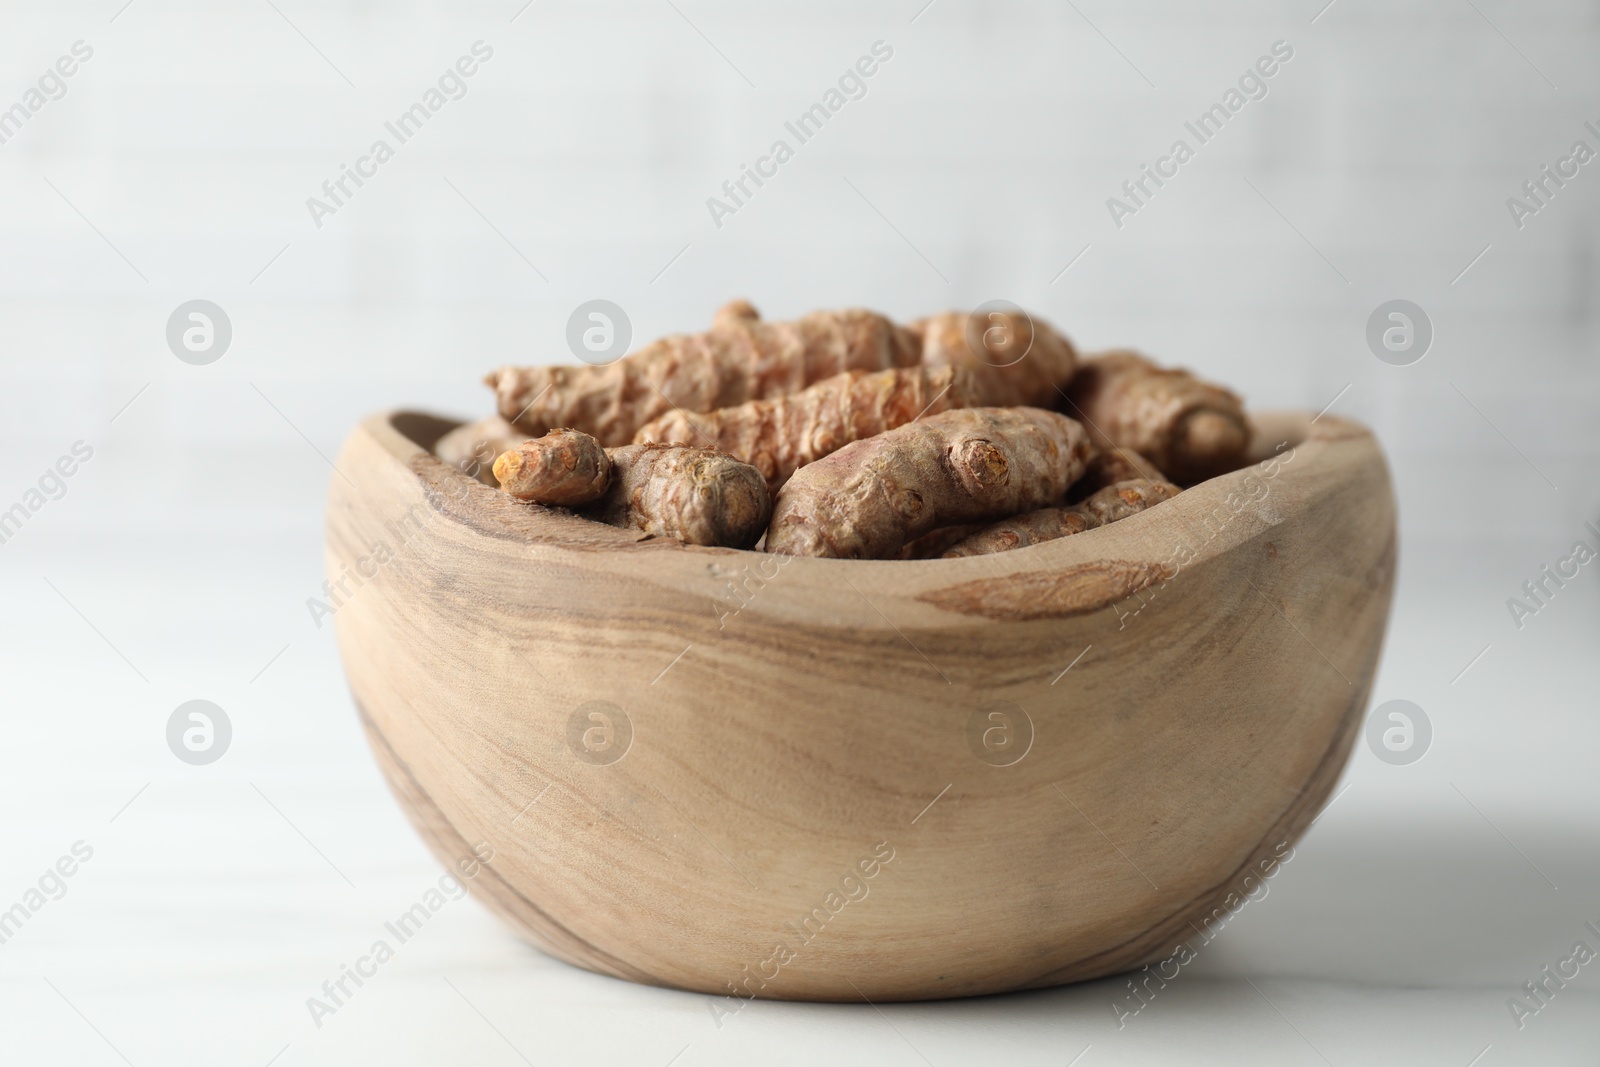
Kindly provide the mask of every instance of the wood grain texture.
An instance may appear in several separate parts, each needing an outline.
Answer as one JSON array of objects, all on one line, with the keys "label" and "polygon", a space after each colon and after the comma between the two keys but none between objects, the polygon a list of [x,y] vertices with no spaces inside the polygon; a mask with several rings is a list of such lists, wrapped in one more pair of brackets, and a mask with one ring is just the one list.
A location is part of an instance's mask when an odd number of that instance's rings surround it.
[{"label": "wood grain texture", "polygon": [[[811,1000],[899,1000],[978,994],[1092,978],[1165,957],[1279,842],[1292,841],[1315,816],[1345,764],[1365,707],[1392,596],[1396,522],[1388,472],[1372,436],[1346,419],[1279,413],[1258,420],[1262,465],[1220,477],[1110,527],[1012,552],[945,561],[843,561],[680,546],[509,500],[429,456],[427,446],[455,423],[405,412],[370,418],[347,441],[330,488],[327,530],[329,576],[350,588],[333,617],[348,677],[380,764],[423,837],[447,864],[487,841],[496,854],[470,888],[546,952],[597,972],[697,991]],[[611,718],[620,759],[601,763],[581,740],[597,707]],[[1009,717],[1011,749],[982,744],[992,710]]]}]

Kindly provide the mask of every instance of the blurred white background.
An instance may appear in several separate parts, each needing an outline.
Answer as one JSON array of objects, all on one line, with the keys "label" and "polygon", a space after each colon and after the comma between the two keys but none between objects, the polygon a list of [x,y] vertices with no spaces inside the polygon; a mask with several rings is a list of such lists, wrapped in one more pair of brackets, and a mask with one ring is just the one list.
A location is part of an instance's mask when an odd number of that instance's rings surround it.
[{"label": "blurred white background", "polygon": [[[1505,202],[1581,139],[1600,151],[1600,6],[1568,0],[983,3],[973,0],[743,5],[711,0],[626,3],[77,0],[0,6],[0,116],[81,40],[93,55],[0,146],[0,512],[18,502],[80,440],[94,455],[0,547],[7,741],[0,749],[0,910],[81,839],[95,856],[0,949],[0,1045],[6,1063],[676,1062],[966,1063],[998,1054],[1018,1063],[1589,1063],[1600,1048],[1600,971],[1589,967],[1519,1031],[1505,1002],[1600,924],[1599,671],[1600,565],[1587,567],[1519,630],[1505,603],[1599,521],[1600,162],[1587,165],[1519,228]],[[332,455],[361,416],[400,405],[467,417],[490,411],[481,372],[504,361],[566,362],[566,317],[592,297],[625,307],[637,340],[705,326],[715,306],[739,295],[776,319],[827,306],[864,305],[904,318],[1005,297],[1049,319],[1087,349],[1131,344],[1235,386],[1255,407],[1331,408],[1374,426],[1391,456],[1402,515],[1401,580],[1375,701],[1412,699],[1432,718],[1433,747],[1418,764],[1389,767],[1360,744],[1339,797],[1284,872],[1164,998],[1119,1031],[1119,980],[1018,997],[890,1008],[761,1004],[718,1029],[703,997],[636,988],[564,967],[522,946],[473,902],[454,904],[338,1016],[314,1026],[304,1001],[438,877],[367,757],[331,640],[304,605],[321,587],[320,511]],[[1135,215],[1114,226],[1106,204],[1280,40],[1294,58]],[[880,40],[894,56],[735,216],[714,223],[706,204]],[[494,53],[426,126],[319,228],[305,205],[481,39]],[[163,735],[172,708],[195,697],[224,706],[235,731],[226,759],[197,769],[172,758]],[[1395,297],[1425,308],[1436,336],[1420,363],[1391,367],[1366,346],[1367,316]],[[217,363],[193,367],[167,349],[167,317],[189,299],[214,300],[232,320],[232,344]]]}]

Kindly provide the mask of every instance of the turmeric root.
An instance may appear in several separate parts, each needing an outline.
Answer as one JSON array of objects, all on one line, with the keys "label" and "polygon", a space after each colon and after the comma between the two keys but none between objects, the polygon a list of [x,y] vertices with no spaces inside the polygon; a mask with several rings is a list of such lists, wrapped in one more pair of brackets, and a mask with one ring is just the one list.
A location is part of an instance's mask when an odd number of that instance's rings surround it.
[{"label": "turmeric root", "polygon": [[1081,475],[1090,449],[1083,428],[1071,419],[1042,409],[984,407],[945,412],[853,443],[800,469],[781,491],[775,505],[765,548],[774,553],[845,558],[890,558],[907,543],[937,527],[993,519],[1060,501],[1067,487]]},{"label": "turmeric root", "polygon": [[1010,550],[1080,533],[1120,520],[1177,495],[1179,487],[1166,482],[1134,478],[1099,490],[1082,503],[1072,507],[1042,509],[1017,515],[978,529],[945,550],[940,558],[957,558]]},{"label": "turmeric root", "polygon": [[605,452],[592,436],[574,430],[556,429],[538,439],[525,441],[502,453],[493,463],[493,473],[503,491],[520,500],[554,506],[577,506],[593,502],[604,494],[610,483],[611,463]]},{"label": "turmeric root", "polygon": [[468,475],[491,486],[497,485],[491,469],[497,456],[508,449],[515,447],[525,436],[504,420],[496,416],[460,426],[439,438],[434,447],[435,455]]},{"label": "turmeric root", "polygon": [[1077,504],[1103,489],[1121,482],[1139,479],[1164,482],[1168,479],[1147,458],[1130,449],[1113,448],[1095,452],[1089,459],[1083,477],[1068,490],[1067,504]]},{"label": "turmeric root", "polygon": [[1182,490],[1176,485],[1166,481],[1139,478],[1121,482],[1098,491],[1078,506],[1098,526],[1107,525],[1143,511],[1175,496]]},{"label": "turmeric root", "polygon": [[757,467],[775,493],[797,469],[857,440],[870,437],[925,416],[978,404],[974,377],[966,369],[911,367],[868,373],[852,371],[829,378],[797,393],[700,414],[676,411],[654,420],[639,430],[636,441],[712,445]]},{"label": "turmeric root", "polygon": [[894,558],[902,560],[918,560],[939,558],[947,549],[983,528],[983,523],[939,527],[908,542]]},{"label": "turmeric root", "polygon": [[790,393],[848,370],[875,371],[918,364],[919,347],[914,336],[882,316],[863,310],[817,312],[787,323],[763,323],[749,303],[737,300],[718,311],[709,332],[663,338],[607,366],[501,367],[484,380],[496,392],[499,413],[531,437],[559,426],[570,426],[591,434],[607,447],[629,444],[643,425],[676,409],[699,413]]},{"label": "turmeric root", "polygon": [[1023,314],[993,311],[982,317],[962,312],[946,312],[914,323],[911,329],[922,337],[922,363],[931,368],[950,366],[971,370],[983,405],[1053,407],[1077,367],[1077,355],[1069,341],[1047,324]]},{"label": "turmeric root", "polygon": [[637,444],[606,450],[611,464],[611,485],[603,497],[584,514],[611,525],[640,530],[652,536],[678,539],[687,544],[750,548],[760,539],[770,516],[773,503],[765,481],[757,469],[716,450],[661,444]]},{"label": "turmeric root", "polygon": [[1115,351],[1085,362],[1068,388],[1068,413],[1084,421],[1097,448],[1123,447],[1133,449],[1150,459],[1179,484],[1190,485],[1241,466],[1251,435],[1240,398],[1229,390],[1201,380],[1187,370],[1162,368],[1132,351]]},{"label": "turmeric root", "polygon": [[958,558],[1002,552],[1072,535],[1094,528],[1094,521],[1076,507],[1057,507],[1026,512],[973,530],[965,537],[948,546],[938,558]]}]

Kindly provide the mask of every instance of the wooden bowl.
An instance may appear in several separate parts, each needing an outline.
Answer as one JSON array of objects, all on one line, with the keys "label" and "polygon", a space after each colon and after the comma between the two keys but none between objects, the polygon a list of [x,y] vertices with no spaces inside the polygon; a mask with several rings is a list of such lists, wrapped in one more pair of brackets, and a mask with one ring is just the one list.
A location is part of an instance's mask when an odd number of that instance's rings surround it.
[{"label": "wooden bowl", "polygon": [[514,502],[435,459],[427,450],[454,422],[399,412],[367,419],[344,445],[328,501],[327,563],[337,589],[334,622],[353,695],[384,773],[424,838],[485,903],[546,952],[597,973],[707,993],[806,1000],[912,1000],[1040,987],[1107,975],[1165,957],[1244,895],[1315,816],[1342,770],[1363,717],[1392,598],[1396,512],[1386,465],[1370,432],[1346,419],[1283,414],[1258,419],[1259,464],[1209,481],[1117,525],[1022,550],[952,561],[839,561],[682,546]]}]

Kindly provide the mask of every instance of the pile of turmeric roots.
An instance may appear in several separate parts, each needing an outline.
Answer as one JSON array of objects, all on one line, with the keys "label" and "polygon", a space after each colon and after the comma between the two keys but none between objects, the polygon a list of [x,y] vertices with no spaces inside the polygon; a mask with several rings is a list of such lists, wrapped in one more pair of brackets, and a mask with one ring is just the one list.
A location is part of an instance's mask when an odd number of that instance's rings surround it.
[{"label": "pile of turmeric roots", "polygon": [[451,431],[436,446],[438,457],[527,504],[568,508],[594,520],[688,543],[837,558],[951,558],[996,552],[1083,532],[1152,507],[1192,484],[1243,466],[1251,432],[1240,398],[1228,390],[1124,350],[1082,360],[1064,335],[1022,311],[941,314],[903,326],[865,310],[820,311],[790,322],[765,323],[748,303],[736,300],[718,311],[708,332],[663,338],[608,366],[501,367],[485,378],[497,397],[498,415]]}]

